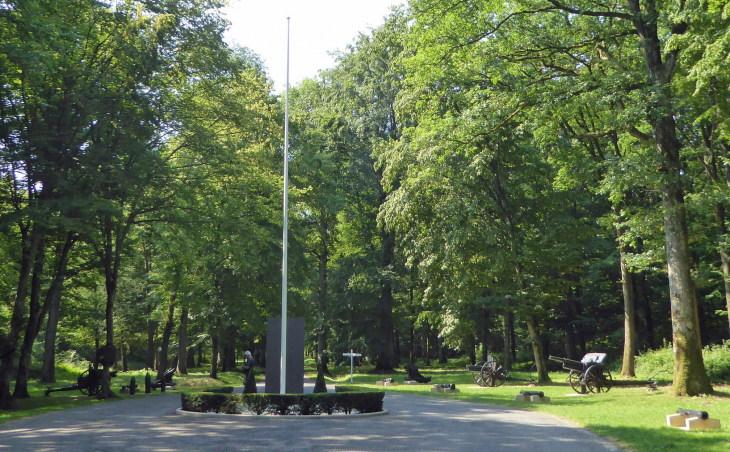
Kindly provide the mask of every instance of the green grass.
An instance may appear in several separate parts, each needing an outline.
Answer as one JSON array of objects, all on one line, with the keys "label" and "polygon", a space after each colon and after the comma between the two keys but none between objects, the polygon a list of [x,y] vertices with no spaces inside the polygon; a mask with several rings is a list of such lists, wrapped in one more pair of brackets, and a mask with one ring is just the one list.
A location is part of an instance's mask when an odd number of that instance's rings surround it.
[{"label": "green grass", "polygon": [[[128,399],[134,397],[127,394],[118,394],[122,385],[129,385],[131,378],[135,377],[138,386],[137,393],[144,393],[144,383],[146,371],[118,372],[117,376],[113,378],[111,383],[112,389],[119,396],[105,400],[101,400],[83,395],[78,390],[52,393],[46,398],[45,393],[46,387],[57,388],[69,386],[76,382],[81,369],[62,368],[58,370],[56,383],[47,386],[35,381],[29,383],[30,398],[17,400],[17,408],[10,410],[0,410],[0,424],[52,411]],[[243,375],[238,372],[218,372],[218,380],[209,378],[208,373],[208,368],[197,368],[189,371],[188,375],[175,375],[173,379],[177,385],[173,388],[167,388],[167,392],[176,393],[194,388],[228,386],[243,386]],[[156,373],[151,373],[152,380],[156,379]],[[151,394],[162,394],[159,389]]]},{"label": "green grass", "polygon": [[[354,384],[374,388],[376,381],[390,376],[401,385],[388,387],[386,391],[460,400],[518,408],[545,413],[569,420],[603,437],[612,439],[624,449],[639,452],[648,452],[672,450],[682,451],[727,452],[730,448],[730,387],[717,385],[713,396],[677,398],[671,395],[669,381],[663,381],[658,391],[649,392],[645,387],[620,388],[616,386],[606,393],[577,396],[566,382],[567,373],[550,373],[553,384],[536,387],[528,387],[526,382],[507,382],[504,386],[493,388],[483,388],[475,385],[470,373],[464,371],[421,368],[423,375],[432,377],[432,383],[455,383],[460,392],[456,394],[430,393],[431,384],[415,385],[404,385],[405,371],[375,375],[363,373],[369,368],[364,368],[354,375]],[[719,430],[687,432],[666,426],[666,415],[675,413],[678,408],[708,411],[712,418],[720,419],[723,428]],[[520,403],[514,401],[514,396],[519,394],[520,390],[541,390],[552,400],[547,404]],[[329,383],[350,384],[349,368],[337,368],[336,379],[328,379]],[[527,373],[511,372],[510,376],[516,378],[527,378]]]}]

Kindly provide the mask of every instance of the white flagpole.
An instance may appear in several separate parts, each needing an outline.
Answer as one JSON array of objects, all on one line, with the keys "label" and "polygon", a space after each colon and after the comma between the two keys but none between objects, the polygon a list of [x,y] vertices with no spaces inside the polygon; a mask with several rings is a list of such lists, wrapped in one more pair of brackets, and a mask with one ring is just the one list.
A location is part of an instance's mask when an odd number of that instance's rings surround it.
[{"label": "white flagpole", "polygon": [[287,340],[287,276],[288,230],[288,128],[289,106],[289,29],[290,19],[288,16],[287,21],[287,59],[286,82],[285,109],[284,157],[284,180],[283,215],[283,251],[282,274],[282,304],[281,327],[280,386],[280,394],[286,394],[286,362]]}]

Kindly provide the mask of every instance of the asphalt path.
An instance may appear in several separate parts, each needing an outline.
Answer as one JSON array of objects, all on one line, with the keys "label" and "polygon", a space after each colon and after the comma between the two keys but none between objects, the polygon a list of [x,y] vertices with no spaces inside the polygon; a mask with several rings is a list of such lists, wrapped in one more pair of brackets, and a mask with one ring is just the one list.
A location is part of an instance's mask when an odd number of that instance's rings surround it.
[{"label": "asphalt path", "polygon": [[383,404],[389,414],[374,416],[326,416],[290,418],[259,416],[178,415],[175,410],[180,407],[180,394],[141,396],[133,399],[53,412],[0,425],[0,451],[67,452],[93,452],[122,451],[126,452],[259,451],[351,451],[375,452],[396,451],[420,452],[429,451],[449,451],[612,452],[620,451],[614,445],[567,421],[535,412],[437,398],[387,393]]}]

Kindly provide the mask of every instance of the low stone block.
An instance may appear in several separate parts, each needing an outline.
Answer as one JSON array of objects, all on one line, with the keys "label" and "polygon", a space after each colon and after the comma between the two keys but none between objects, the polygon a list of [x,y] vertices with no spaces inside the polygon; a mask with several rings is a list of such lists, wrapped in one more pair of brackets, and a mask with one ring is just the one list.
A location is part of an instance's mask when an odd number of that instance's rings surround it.
[{"label": "low stone block", "polygon": [[529,399],[527,396],[523,395],[515,395],[515,399],[513,399],[517,402],[525,402],[529,400]]},{"label": "low stone block", "polygon": [[455,388],[456,389],[444,388],[437,388],[435,387],[430,389],[431,392],[438,393],[460,393],[459,389]]},{"label": "low stone block", "polygon": [[719,419],[708,419],[704,420],[697,417],[691,417],[686,419],[686,425],[680,428],[687,431],[694,430],[712,430],[721,428],[721,424]]},{"label": "low stone block", "polygon": [[414,380],[406,380],[405,379],[404,384],[413,385],[417,385],[418,383]]},{"label": "low stone block", "polygon": [[668,426],[673,427],[684,427],[686,426],[686,422],[687,416],[686,416],[679,414],[671,414],[666,416],[667,424]]},{"label": "low stone block", "polygon": [[550,402],[550,398],[546,396],[530,396],[530,401],[536,403],[546,403]]}]

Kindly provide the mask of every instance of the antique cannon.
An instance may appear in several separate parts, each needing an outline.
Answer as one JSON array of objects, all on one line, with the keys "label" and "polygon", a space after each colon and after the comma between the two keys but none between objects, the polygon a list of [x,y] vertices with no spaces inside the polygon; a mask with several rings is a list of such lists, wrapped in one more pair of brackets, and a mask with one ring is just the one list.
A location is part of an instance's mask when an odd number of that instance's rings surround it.
[{"label": "antique cannon", "polygon": [[431,377],[425,377],[419,372],[418,368],[414,365],[409,363],[404,366],[404,369],[408,372],[408,376],[405,379],[405,381],[415,381],[418,383],[427,383],[431,381]]},{"label": "antique cannon", "polygon": [[166,371],[163,375],[162,379],[155,380],[150,382],[150,389],[155,390],[159,388],[163,390],[164,393],[164,387],[172,387],[177,384],[173,381],[173,376],[176,370],[175,368],[171,368]]},{"label": "antique cannon", "polygon": [[606,353],[587,353],[581,361],[577,361],[559,357],[549,356],[550,360],[562,363],[565,370],[569,370],[569,375],[568,380],[573,390],[579,393],[585,393],[587,391],[600,393],[601,392],[607,392],[611,389],[613,382],[611,374],[609,370],[602,365],[606,357]]},{"label": "antique cannon", "polygon": [[471,372],[474,382],[479,385],[485,387],[493,387],[502,385],[507,378],[507,373],[505,369],[495,361],[487,361],[479,362],[475,365],[467,365],[466,369]]},{"label": "antique cannon", "polygon": [[[83,395],[93,396],[98,394],[101,392],[102,370],[96,369],[89,366],[89,369],[83,372],[78,378],[76,383],[63,388],[53,389],[50,388],[45,391],[46,396],[53,392],[72,391],[79,390]],[[110,372],[110,376],[115,377],[117,372]]]}]

